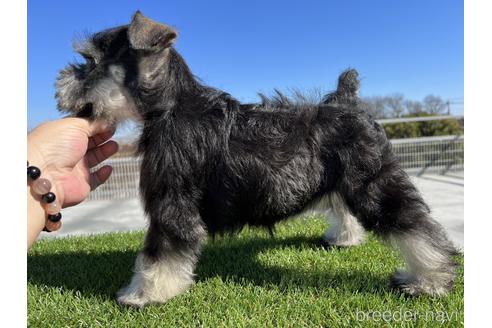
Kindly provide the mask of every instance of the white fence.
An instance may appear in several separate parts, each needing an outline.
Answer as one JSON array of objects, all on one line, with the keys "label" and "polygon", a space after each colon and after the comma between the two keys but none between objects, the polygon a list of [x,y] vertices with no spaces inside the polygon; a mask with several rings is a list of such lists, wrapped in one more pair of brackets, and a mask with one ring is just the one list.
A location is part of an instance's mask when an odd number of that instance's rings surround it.
[{"label": "white fence", "polygon": [[[399,158],[404,169],[410,174],[420,175],[429,172],[442,174],[450,171],[463,170],[464,166],[464,136],[439,136],[435,137],[428,137],[408,139],[399,139],[391,140],[394,152]],[[90,199],[96,199],[100,200],[133,197],[138,197],[139,169],[141,159],[136,157],[119,157],[121,158],[109,159],[105,163],[113,166],[113,173],[108,181],[90,194]]]},{"label": "white fence", "polygon": [[107,160],[102,165],[108,164],[112,166],[113,170],[112,174],[106,183],[100,186],[95,190],[90,193],[89,200],[106,200],[120,198],[125,198],[138,197],[138,190],[141,158],[129,156],[127,157],[121,157]]},{"label": "white fence", "polygon": [[464,170],[464,135],[457,136],[444,136],[398,139],[391,140],[393,151],[398,157],[403,168],[410,174],[421,175],[425,173],[435,173],[444,174],[449,171]]}]

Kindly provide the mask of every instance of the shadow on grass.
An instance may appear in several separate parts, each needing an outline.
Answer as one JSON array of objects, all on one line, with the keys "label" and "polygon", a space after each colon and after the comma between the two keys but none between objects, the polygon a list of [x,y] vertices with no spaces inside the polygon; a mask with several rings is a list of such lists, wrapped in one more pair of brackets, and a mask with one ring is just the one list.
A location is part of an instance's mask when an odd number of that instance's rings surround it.
[{"label": "shadow on grass", "polygon": [[[388,276],[367,271],[349,270],[333,266],[328,270],[317,268],[308,269],[289,268],[267,265],[263,265],[258,259],[259,254],[269,250],[289,248],[293,251],[311,249],[320,252],[327,252],[320,247],[319,238],[299,237],[294,237],[282,239],[253,237],[241,239],[222,239],[208,242],[203,251],[196,269],[196,282],[205,282],[212,277],[219,277],[225,281],[240,284],[251,283],[258,286],[276,286],[279,290],[315,288],[321,290],[328,287],[334,288],[338,291],[347,291],[355,293],[362,293],[381,294],[389,290]],[[49,286],[82,293],[112,298],[119,289],[129,282],[132,272],[133,265],[137,252],[112,251],[107,253],[93,254],[81,251],[75,252],[28,256],[28,283],[40,286]],[[348,250],[340,249],[333,252],[345,252]],[[345,260],[350,261],[350,256]]]}]

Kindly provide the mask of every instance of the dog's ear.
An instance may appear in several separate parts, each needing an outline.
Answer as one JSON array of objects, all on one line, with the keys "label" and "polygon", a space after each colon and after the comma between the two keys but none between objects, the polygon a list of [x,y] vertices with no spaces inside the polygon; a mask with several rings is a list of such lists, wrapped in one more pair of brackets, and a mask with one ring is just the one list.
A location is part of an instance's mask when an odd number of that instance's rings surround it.
[{"label": "dog's ear", "polygon": [[128,38],[132,48],[140,50],[158,50],[163,49],[171,45],[177,37],[177,32],[172,28],[166,25],[154,21],[146,17],[138,10],[134,15],[128,29]]}]

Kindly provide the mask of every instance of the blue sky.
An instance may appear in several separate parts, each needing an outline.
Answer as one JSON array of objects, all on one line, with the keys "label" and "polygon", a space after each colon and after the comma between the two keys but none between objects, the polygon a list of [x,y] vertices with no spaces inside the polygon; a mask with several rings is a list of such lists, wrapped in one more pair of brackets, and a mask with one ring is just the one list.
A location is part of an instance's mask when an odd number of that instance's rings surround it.
[{"label": "blue sky", "polygon": [[[79,58],[71,48],[71,42],[78,33],[98,31],[105,28],[128,23],[135,10],[139,9],[148,17],[175,27],[180,34],[176,46],[195,74],[207,84],[225,90],[242,101],[257,101],[257,91],[269,93],[275,88],[284,89],[295,87],[302,89],[315,88],[334,89],[339,72],[348,67],[358,68],[362,81],[361,96],[371,96],[401,93],[408,99],[421,100],[428,94],[440,95],[443,99],[463,101],[464,65],[463,1],[448,0],[366,1],[360,0],[330,1],[326,0],[308,1],[156,1],[64,1],[58,0],[44,1],[28,0],[28,129],[44,121],[59,118],[54,97],[54,82],[58,71],[68,63]],[[463,114],[463,105],[452,105],[452,113]]]}]

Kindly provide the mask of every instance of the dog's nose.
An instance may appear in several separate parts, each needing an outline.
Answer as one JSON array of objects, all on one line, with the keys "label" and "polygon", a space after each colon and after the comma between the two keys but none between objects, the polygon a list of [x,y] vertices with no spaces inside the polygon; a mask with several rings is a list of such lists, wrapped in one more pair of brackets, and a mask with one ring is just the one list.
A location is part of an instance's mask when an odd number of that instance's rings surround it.
[{"label": "dog's nose", "polygon": [[87,118],[92,117],[93,113],[93,104],[91,103],[87,103],[76,115],[76,117],[85,118]]}]

